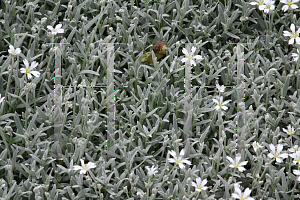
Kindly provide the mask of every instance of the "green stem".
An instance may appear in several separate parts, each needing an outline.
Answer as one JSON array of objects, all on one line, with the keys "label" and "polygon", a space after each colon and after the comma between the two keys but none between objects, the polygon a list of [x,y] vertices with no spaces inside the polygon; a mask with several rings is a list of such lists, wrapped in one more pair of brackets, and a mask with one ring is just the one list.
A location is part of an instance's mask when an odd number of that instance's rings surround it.
[{"label": "green stem", "polygon": [[36,113],[36,107],[35,94],[35,89],[34,87],[33,91],[34,105],[34,113]]},{"label": "green stem", "polygon": [[[266,104],[265,102],[266,105],[265,106],[267,110],[268,101],[269,91],[270,85],[270,81],[268,78],[268,85],[266,97]],[[269,77],[269,74],[268,75]]]},{"label": "green stem", "polygon": [[26,84],[25,88],[26,96],[26,104],[25,119],[25,129],[27,129],[27,125],[28,117],[27,118],[28,110],[28,94],[29,90],[28,92],[27,78],[26,75],[28,74],[25,74],[25,78]]},{"label": "green stem", "polygon": [[[40,86],[39,91],[37,96],[39,97],[40,95],[41,90],[44,82],[45,80],[46,75],[52,59],[54,53],[55,55],[55,52],[52,54],[50,51],[50,59],[49,59],[47,67],[45,72],[44,75],[42,82]],[[53,47],[54,43],[53,45],[54,41],[54,36],[53,34],[52,38],[51,42],[52,40],[52,49],[53,51]]]},{"label": "green stem", "polygon": [[[266,172],[266,170],[269,166],[270,165],[266,166],[261,176],[257,182],[252,188],[253,188],[260,182],[258,181],[262,181],[261,180],[264,176],[264,175]],[[271,162],[274,160],[272,158],[272,161]],[[270,164],[271,164],[272,163],[270,163]]]},{"label": "green stem", "polygon": [[264,196],[269,186],[269,184],[267,184],[266,188],[262,196],[264,199]]},{"label": "green stem", "polygon": [[291,168],[291,164],[292,160],[293,159],[289,158],[290,160],[289,165],[288,176],[287,181],[286,192],[288,189],[288,187],[290,179],[289,179]]},{"label": "green stem", "polygon": [[[30,6],[29,12],[26,19],[25,23],[23,27],[22,32],[23,33],[28,22],[30,16],[31,10],[32,9]],[[26,13],[25,12],[25,14],[26,14]]]},{"label": "green stem", "polygon": [[75,128],[75,123],[74,125],[75,120],[75,116],[76,106],[76,88],[78,88],[74,86],[74,98],[73,111],[73,128]]},{"label": "green stem", "polygon": [[53,55],[50,55],[50,57],[47,67],[45,71],[44,76],[42,80],[42,82],[40,86],[39,91],[37,96],[39,97],[40,95],[41,90],[44,82],[45,80],[46,75],[51,62]]},{"label": "green stem", "polygon": [[[8,71],[10,71],[9,76],[9,77],[6,90],[5,95],[4,102],[4,106],[5,104],[5,102],[8,102],[7,99],[8,90],[10,85],[11,80],[11,76],[13,72],[14,61],[14,57],[12,57],[12,69]],[[4,113],[3,110],[4,112],[4,107],[3,106],[2,116]]]},{"label": "green stem", "polygon": [[296,65],[297,75],[297,79],[296,88],[298,99],[299,97],[299,92],[298,87],[299,89],[298,85],[299,87],[299,70],[300,58],[298,58],[297,67]]}]

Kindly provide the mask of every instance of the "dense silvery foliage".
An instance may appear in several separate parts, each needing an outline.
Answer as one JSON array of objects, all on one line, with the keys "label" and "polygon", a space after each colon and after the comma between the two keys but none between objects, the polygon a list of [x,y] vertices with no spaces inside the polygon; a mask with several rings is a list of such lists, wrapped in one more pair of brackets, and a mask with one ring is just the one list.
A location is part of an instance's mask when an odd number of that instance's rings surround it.
[{"label": "dense silvery foliage", "polygon": [[[299,88],[299,55],[300,41],[299,0],[228,0],[164,0],[158,1],[84,0],[58,1],[44,0],[34,1],[14,0],[8,1],[0,0],[0,199],[207,199],[300,199],[300,182],[299,119],[300,111]],[[113,85],[108,84],[111,78],[108,70],[113,62]],[[58,83],[64,87],[57,88]]]}]

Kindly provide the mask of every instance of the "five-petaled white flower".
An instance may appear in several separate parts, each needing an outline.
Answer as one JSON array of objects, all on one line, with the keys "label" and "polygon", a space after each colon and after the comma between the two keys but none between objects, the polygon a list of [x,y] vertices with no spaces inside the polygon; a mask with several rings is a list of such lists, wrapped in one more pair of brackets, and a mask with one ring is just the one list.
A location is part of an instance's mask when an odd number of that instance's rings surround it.
[{"label": "five-petaled white flower", "polygon": [[259,6],[259,10],[264,10],[263,4],[264,6],[264,0],[256,0],[256,2],[252,2],[249,4],[254,5],[258,5]]},{"label": "five-petaled white flower", "polygon": [[264,146],[261,146],[258,142],[254,141],[252,144],[253,147],[255,152],[257,151],[257,149],[262,147]]},{"label": "five-petaled white flower", "polygon": [[231,157],[227,156],[226,157],[232,164],[229,165],[229,167],[234,168],[238,168],[239,171],[242,172],[245,170],[247,170],[243,167],[242,166],[247,164],[248,161],[244,161],[240,163],[239,162],[241,158],[242,157],[236,156],[235,162]]},{"label": "five-petaled white flower", "polygon": [[0,95],[0,104],[3,102],[5,97],[1,98],[1,93]]},{"label": "five-petaled white flower", "polygon": [[220,100],[215,99],[211,99],[216,103],[217,103],[217,107],[216,105],[215,109],[218,110],[221,108],[224,110],[227,110],[229,108],[226,106],[225,105],[231,101],[229,100],[228,100],[224,102],[223,101],[223,95],[222,97],[221,95]]},{"label": "five-petaled white flower", "polygon": [[158,172],[156,167],[153,165],[150,169],[149,166],[144,167],[148,170],[148,175],[150,176],[154,175],[156,175],[154,174]]},{"label": "five-petaled white flower", "polygon": [[297,48],[297,53],[292,53],[292,57],[294,57],[293,61],[294,59],[294,61],[298,61],[298,59],[300,55],[299,50]]},{"label": "five-petaled white flower", "polygon": [[40,72],[36,71],[34,71],[32,70],[38,66],[38,63],[34,61],[32,62],[30,67],[29,68],[29,64],[27,60],[25,60],[27,59],[23,60],[23,62],[26,68],[22,68],[20,69],[21,73],[26,73],[29,80],[30,78],[31,80],[32,75],[33,75],[37,77],[41,76],[40,75]]},{"label": "five-petaled white flower", "polygon": [[81,166],[77,165],[73,166],[73,170],[80,170],[80,174],[86,174],[86,173],[89,169],[97,167],[96,166],[96,164],[91,162],[89,162],[86,164],[85,164],[83,159],[80,159],[81,163]]},{"label": "five-petaled white flower", "polygon": [[269,145],[269,146],[271,150],[271,153],[268,154],[268,157],[271,158],[276,158],[276,161],[280,163],[282,162],[282,159],[280,158],[287,158],[288,156],[288,154],[284,153],[280,154],[281,150],[282,152],[283,146],[282,144],[278,144],[277,147],[277,151],[275,150],[275,146],[272,144]]},{"label": "five-petaled white flower", "polygon": [[193,60],[194,58],[197,59],[202,59],[202,56],[198,55],[194,56],[195,50],[196,52],[196,47],[192,47],[191,52],[188,52],[187,49],[183,48],[182,52],[184,53],[186,57],[180,60],[183,62],[187,62],[189,59],[191,64],[192,65],[196,66],[196,62]]},{"label": "five-petaled white flower", "polygon": [[297,151],[297,152],[290,155],[290,157],[294,158],[293,164],[294,163],[295,164],[299,163],[297,164],[300,164],[300,151]]},{"label": "five-petaled white flower", "polygon": [[225,91],[225,86],[224,85],[220,86],[218,83],[217,86],[216,86],[219,92],[221,93]]},{"label": "five-petaled white flower", "polygon": [[300,29],[299,27],[297,31],[295,31],[295,25],[293,24],[291,24],[290,28],[292,32],[291,33],[287,31],[283,31],[284,34],[282,35],[289,37],[290,37],[289,44],[294,44],[294,40],[296,40],[296,43],[299,44],[300,44],[300,39],[298,35],[299,35]]},{"label": "five-petaled white flower", "polygon": [[234,189],[235,187],[235,193],[232,194],[232,197],[237,199],[244,200],[254,200],[254,198],[250,197],[249,198],[251,191],[249,188],[246,188],[244,192],[241,192],[241,191],[238,184],[235,184]]},{"label": "five-petaled white flower", "polygon": [[273,5],[275,2],[276,1],[269,0],[265,0],[264,3],[265,4],[260,7],[263,8],[263,9],[265,13],[269,13],[270,10],[274,10],[275,8],[275,6]]},{"label": "five-petaled white flower", "polygon": [[292,128],[291,124],[290,126],[289,124],[288,129],[287,131],[284,127],[283,130],[283,131],[290,135],[293,135],[295,131],[293,126]]},{"label": "five-petaled white flower", "polygon": [[61,29],[62,25],[63,24],[57,24],[55,28],[51,27],[53,26],[48,25],[47,28],[52,31],[52,35],[56,35],[58,33],[64,33],[64,29]]},{"label": "five-petaled white flower", "polygon": [[10,50],[9,48],[8,52],[14,56],[19,55],[21,52],[20,48],[16,48],[16,49],[11,45],[9,45]]},{"label": "five-petaled white flower", "polygon": [[299,176],[297,180],[300,181],[300,177],[299,174],[300,176],[300,171],[298,170],[293,170],[293,172],[294,174]]},{"label": "five-petaled white flower", "polygon": [[191,183],[193,187],[194,186],[196,188],[195,190],[200,192],[202,190],[206,190],[207,188],[208,187],[204,186],[207,182],[207,179],[204,179],[202,182],[200,177],[199,176],[197,179],[196,177],[196,183],[194,182]]},{"label": "five-petaled white flower", "polygon": [[300,0],[280,0],[280,2],[285,4],[287,4],[283,6],[282,9],[285,13],[288,9],[288,8],[295,9],[299,7],[295,4],[293,4],[297,2]]},{"label": "five-petaled white flower", "polygon": [[185,163],[189,165],[191,165],[191,162],[186,159],[183,158],[184,154],[184,150],[183,148],[180,152],[180,154],[178,157],[175,151],[173,150],[169,151],[169,153],[175,158],[171,158],[167,159],[170,161],[168,162],[175,163],[179,164],[179,166],[181,169],[186,167],[184,165],[183,163]]}]

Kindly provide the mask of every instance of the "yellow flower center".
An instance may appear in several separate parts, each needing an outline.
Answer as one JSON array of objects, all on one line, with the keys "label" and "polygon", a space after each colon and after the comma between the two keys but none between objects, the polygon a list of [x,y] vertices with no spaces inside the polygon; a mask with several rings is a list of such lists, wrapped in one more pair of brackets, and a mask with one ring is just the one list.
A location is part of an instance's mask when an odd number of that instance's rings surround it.
[{"label": "yellow flower center", "polygon": [[180,162],[181,161],[176,159],[176,163],[178,163],[179,165]]},{"label": "yellow flower center", "polygon": [[269,9],[270,9],[271,5],[266,5],[266,8]]},{"label": "yellow flower center", "polygon": [[287,132],[291,135],[293,134],[293,131],[291,131]]},{"label": "yellow flower center", "polygon": [[57,32],[56,29],[53,29],[53,32]]},{"label": "yellow flower center", "polygon": [[297,32],[291,37],[293,38],[297,38],[298,37],[298,33]]},{"label": "yellow flower center", "polygon": [[32,71],[30,69],[26,69],[26,73],[30,73]]},{"label": "yellow flower center", "polygon": [[222,107],[223,106],[222,103],[217,104],[220,106],[218,107]]},{"label": "yellow flower center", "polygon": [[191,56],[187,57],[191,60],[194,58]]},{"label": "yellow flower center", "polygon": [[86,171],[88,170],[88,167],[86,167],[82,168]]},{"label": "yellow flower center", "polygon": [[196,188],[201,190],[203,188],[200,186],[196,186],[198,187]]},{"label": "yellow flower center", "polygon": [[287,4],[290,8],[292,4],[292,2],[290,1],[288,1]]},{"label": "yellow flower center", "polygon": [[233,165],[237,168],[239,167],[238,164]]},{"label": "yellow flower center", "polygon": [[263,5],[263,1],[261,1],[260,0],[259,5]]},{"label": "yellow flower center", "polygon": [[242,196],[240,200],[244,200],[244,198]]},{"label": "yellow flower center", "polygon": [[279,156],[275,153],[274,156],[276,158]]},{"label": "yellow flower center", "polygon": [[16,55],[17,54],[16,51],[12,51],[14,52],[12,53]]},{"label": "yellow flower center", "polygon": [[300,158],[297,158],[296,160],[299,164],[300,162]]}]

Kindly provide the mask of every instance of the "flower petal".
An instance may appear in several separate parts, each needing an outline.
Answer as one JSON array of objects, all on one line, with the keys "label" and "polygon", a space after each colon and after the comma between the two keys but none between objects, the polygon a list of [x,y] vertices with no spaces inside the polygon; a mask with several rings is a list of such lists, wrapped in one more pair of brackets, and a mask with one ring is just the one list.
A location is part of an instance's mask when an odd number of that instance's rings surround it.
[{"label": "flower petal", "polygon": [[59,30],[62,26],[62,24],[57,24],[55,28],[55,30]]},{"label": "flower petal", "polygon": [[293,24],[291,24],[290,28],[292,31],[292,33],[295,33],[295,25]]},{"label": "flower petal", "polygon": [[47,28],[52,31],[53,29],[53,27],[48,25]]},{"label": "flower petal", "polygon": [[182,52],[187,56],[189,56],[189,54],[187,50],[188,49],[183,48]]},{"label": "flower petal", "polygon": [[196,49],[197,48],[193,46],[191,49],[191,54],[193,55],[195,53]]},{"label": "flower petal", "polygon": [[40,72],[36,71],[31,71],[31,75],[32,74],[36,77],[40,77]]},{"label": "flower petal", "polygon": [[29,64],[26,58],[25,60],[24,58],[23,62],[26,68],[29,68]]}]

